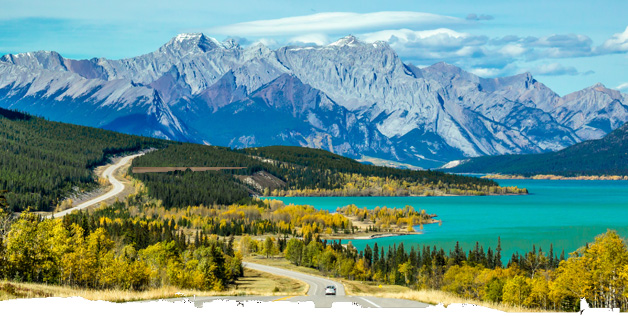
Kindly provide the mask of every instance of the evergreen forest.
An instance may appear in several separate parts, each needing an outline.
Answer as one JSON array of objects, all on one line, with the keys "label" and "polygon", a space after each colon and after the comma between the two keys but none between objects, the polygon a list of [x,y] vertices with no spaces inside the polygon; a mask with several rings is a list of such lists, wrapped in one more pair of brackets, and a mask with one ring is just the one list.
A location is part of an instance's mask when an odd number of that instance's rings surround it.
[{"label": "evergreen forest", "polygon": [[0,108],[0,190],[8,191],[6,195],[9,211],[18,211],[29,209],[35,211],[47,211],[54,207],[64,198],[72,194],[95,188],[97,184],[93,169],[97,166],[105,164],[111,156],[153,148],[160,148],[166,145],[166,141],[150,138],[129,135],[93,128],[49,121],[26,114]]},{"label": "evergreen forest", "polygon": [[[279,146],[238,150],[221,147],[192,144],[171,144],[167,148],[149,153],[133,160],[132,167],[246,167],[246,169],[199,172],[138,173],[133,175],[147,186],[150,195],[163,201],[165,207],[178,207],[234,203],[245,204],[255,203],[251,195],[282,196],[366,196],[425,195],[436,194],[475,195],[513,193],[521,194],[526,193],[525,189],[499,187],[495,181],[480,178],[454,175],[436,171],[417,171],[367,165],[362,164],[352,159],[344,157],[319,149]],[[261,173],[269,174],[280,184],[273,187],[261,185],[256,186],[241,180]],[[224,175],[235,175],[230,178]]]}]

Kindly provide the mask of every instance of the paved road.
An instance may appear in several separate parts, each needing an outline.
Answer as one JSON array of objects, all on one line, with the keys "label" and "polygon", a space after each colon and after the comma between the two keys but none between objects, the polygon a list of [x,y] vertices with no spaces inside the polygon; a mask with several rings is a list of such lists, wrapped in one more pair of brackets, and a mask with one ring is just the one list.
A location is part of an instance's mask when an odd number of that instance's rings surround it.
[{"label": "paved road", "polygon": [[336,287],[337,291],[336,297],[345,296],[345,290],[343,284],[324,278],[311,275],[274,267],[258,264],[247,262],[243,262],[244,267],[273,274],[287,277],[303,281],[309,285],[309,289],[306,296],[325,296],[325,288],[330,285],[334,285]]},{"label": "paved road", "polygon": [[[244,266],[248,268],[300,280],[308,284],[309,288],[306,296],[290,296],[286,297],[268,296],[249,296],[245,297],[239,296],[229,296],[199,297],[195,298],[195,304],[221,299],[241,301],[290,301],[294,302],[305,301],[313,301],[316,307],[331,307],[333,302],[354,302],[364,307],[387,308],[423,308],[429,306],[429,304],[408,300],[361,296],[346,296],[344,286],[340,283],[325,278],[283,269],[253,263],[245,262]],[[113,186],[109,192],[90,200],[70,209],[54,214],[55,218],[64,216],[75,210],[86,208],[115,196],[123,191],[124,185],[113,176],[114,172],[129,161],[143,154],[143,153],[133,155],[124,157],[115,164],[110,166],[104,171],[103,176],[107,178]],[[337,295],[325,295],[325,288],[329,285],[334,285],[337,289]],[[172,300],[181,300],[181,298],[171,299]],[[48,214],[47,219],[53,216]]]},{"label": "paved road", "polygon": [[[198,297],[194,298],[194,302],[198,306],[205,302],[222,299],[240,301],[287,301],[296,302],[313,301],[316,307],[331,307],[334,302],[355,302],[363,307],[376,308],[424,308],[429,306],[428,304],[409,300],[362,296],[346,296],[344,286],[337,282],[324,278],[288,270],[257,264],[245,262],[244,266],[248,268],[265,272],[297,279],[307,283],[310,286],[306,296],[289,296],[285,297],[269,296],[227,296],[205,297]],[[325,295],[325,287],[329,285],[335,285],[337,289],[337,296]],[[181,300],[181,298],[177,298],[172,300]]]},{"label": "paved road", "polygon": [[145,153],[141,153],[123,157],[115,164],[114,164],[105,169],[103,173],[103,177],[107,178],[113,187],[110,191],[104,194],[82,203],[76,206],[64,211],[47,215],[46,218],[59,218],[71,213],[72,211],[77,210],[84,209],[91,206],[113,197],[120,193],[124,190],[124,185],[113,176],[113,174],[116,170],[124,165],[133,159],[144,154]]}]

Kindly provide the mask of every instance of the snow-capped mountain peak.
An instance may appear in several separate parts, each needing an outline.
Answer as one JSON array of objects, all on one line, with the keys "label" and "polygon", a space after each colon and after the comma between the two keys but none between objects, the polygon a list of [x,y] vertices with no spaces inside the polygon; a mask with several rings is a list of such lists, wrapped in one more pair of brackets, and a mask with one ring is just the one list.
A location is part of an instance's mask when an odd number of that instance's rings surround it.
[{"label": "snow-capped mountain peak", "polygon": [[352,35],[348,35],[328,45],[331,46],[341,46],[339,47],[346,46],[357,46],[365,43],[359,41],[356,37]]},{"label": "snow-capped mountain peak", "polygon": [[181,56],[192,53],[200,54],[219,49],[225,49],[225,46],[217,40],[213,38],[205,36],[203,33],[184,33],[176,36],[160,48],[158,52],[169,54],[177,55]]},{"label": "snow-capped mountain peak", "polygon": [[236,39],[230,38],[228,38],[221,43],[222,45],[225,49],[236,49],[240,48],[240,44],[239,43]]}]

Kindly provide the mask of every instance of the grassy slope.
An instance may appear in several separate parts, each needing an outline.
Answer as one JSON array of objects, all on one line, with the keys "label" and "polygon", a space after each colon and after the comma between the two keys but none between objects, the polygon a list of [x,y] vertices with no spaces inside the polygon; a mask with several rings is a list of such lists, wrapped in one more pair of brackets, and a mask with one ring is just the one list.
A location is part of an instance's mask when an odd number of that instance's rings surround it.
[{"label": "grassy slope", "polygon": [[115,302],[123,302],[143,300],[150,300],[176,297],[175,293],[183,293],[187,296],[235,296],[248,295],[271,296],[305,295],[308,289],[307,284],[297,280],[245,268],[245,276],[237,280],[237,288],[234,286],[223,292],[189,290],[177,288],[170,286],[144,291],[100,290],[91,290],[62,286],[28,283],[23,283],[4,281],[0,281],[0,300],[23,298],[52,297],[70,297],[77,296],[92,300],[103,300]]}]

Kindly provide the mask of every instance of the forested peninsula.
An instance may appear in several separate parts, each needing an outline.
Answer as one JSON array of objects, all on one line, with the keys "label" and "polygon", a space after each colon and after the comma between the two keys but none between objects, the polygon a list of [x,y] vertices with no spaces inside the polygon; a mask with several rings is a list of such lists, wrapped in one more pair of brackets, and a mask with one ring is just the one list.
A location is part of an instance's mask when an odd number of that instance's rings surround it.
[{"label": "forested peninsula", "polygon": [[271,196],[376,196],[447,195],[525,194],[528,190],[515,187],[500,187],[495,181],[473,177],[455,175],[436,171],[418,171],[368,165],[323,150],[298,147],[277,146],[237,150],[221,147],[190,144],[173,144],[164,149],[152,152],[137,158],[133,162],[132,167],[247,167],[241,170],[208,171],[202,172],[180,171],[165,173],[145,173],[131,174],[136,178],[146,184],[150,195],[163,201],[165,207],[182,207],[188,205],[202,205],[241,203],[251,203],[256,195]]}]

